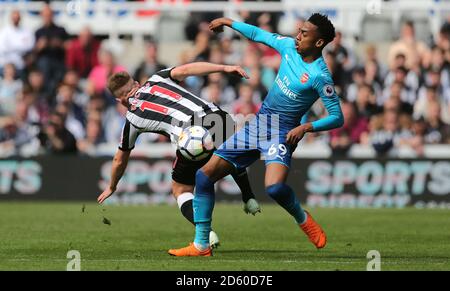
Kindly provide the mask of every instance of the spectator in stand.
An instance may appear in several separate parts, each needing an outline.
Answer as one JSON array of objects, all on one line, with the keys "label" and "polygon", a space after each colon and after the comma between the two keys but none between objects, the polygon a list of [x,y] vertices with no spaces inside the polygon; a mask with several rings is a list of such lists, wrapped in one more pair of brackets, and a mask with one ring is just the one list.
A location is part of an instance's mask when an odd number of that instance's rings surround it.
[{"label": "spectator in stand", "polygon": [[68,70],[65,74],[62,83],[67,85],[71,87],[74,91],[74,103],[85,110],[89,101],[89,97],[84,91],[82,87],[83,83],[82,79],[81,81],[77,72],[73,70]]},{"label": "spectator in stand", "polygon": [[441,116],[441,105],[435,100],[429,103],[426,110],[425,119],[427,123],[427,132],[425,136],[425,143],[430,144],[430,143],[434,144],[439,143],[449,143],[450,133],[450,125],[443,122]]},{"label": "spectator in stand", "polygon": [[99,95],[104,97],[107,105],[112,105],[116,102],[113,96],[106,90],[106,86],[107,80],[112,74],[122,71],[126,71],[126,68],[122,66],[117,64],[114,56],[112,52],[105,49],[99,50],[99,65],[95,66],[90,73],[88,77],[87,91],[90,96]]},{"label": "spectator in stand", "polygon": [[41,15],[44,25],[35,32],[35,37],[36,41],[34,49],[36,60],[36,66],[44,75],[46,91],[52,93],[55,91],[57,86],[61,81],[65,71],[65,47],[64,49],[65,41],[69,38],[64,28],[56,25],[53,20],[53,12],[48,4],[46,4],[41,11]]},{"label": "spectator in stand", "polygon": [[416,102],[417,98],[417,87],[411,87],[406,81],[406,77],[408,73],[407,69],[404,67],[400,67],[395,69],[393,82],[387,82],[386,87],[383,93],[382,99],[377,101],[380,105],[392,95],[393,90],[400,90],[400,98],[403,102],[408,103],[411,107]]},{"label": "spectator in stand", "polygon": [[3,153],[6,152],[12,154],[11,152],[14,150],[14,141],[13,143],[16,128],[15,127],[15,121],[13,116],[8,116],[6,117],[0,117],[0,156],[3,156]]},{"label": "spectator in stand", "polygon": [[27,88],[34,94],[35,94],[37,98],[40,103],[44,103],[48,105],[54,105],[54,95],[50,94],[46,89],[45,77],[43,73],[37,69],[33,69],[28,75],[27,81],[26,84]]},{"label": "spectator in stand", "polygon": [[9,63],[4,66],[4,76],[2,80],[0,77],[0,116],[9,115],[13,115],[15,111],[15,107],[17,102],[17,97],[20,93],[22,89],[22,81],[15,78],[16,72],[14,65],[11,63]]},{"label": "spectator in stand", "polygon": [[446,21],[441,27],[439,31],[439,33],[437,37],[436,44],[444,53],[444,57],[445,57],[447,63],[450,63],[450,16],[448,16]]},{"label": "spectator in stand", "polygon": [[372,86],[366,84],[362,84],[358,89],[356,101],[355,103],[356,107],[356,112],[359,117],[364,117],[368,119],[373,116],[377,114],[381,113],[382,108],[379,107],[376,103],[376,97],[373,90]]},{"label": "spectator in stand", "polygon": [[[346,100],[350,102],[355,102],[357,97],[358,91],[361,86],[365,84],[366,75],[365,70],[365,69],[361,67],[358,67],[353,70],[352,75],[352,82],[347,88]],[[372,83],[367,83],[370,84]]]},{"label": "spectator in stand", "polygon": [[104,134],[105,141],[109,143],[117,143],[120,139],[123,127],[125,123],[125,115],[128,109],[119,102],[117,102],[115,106],[110,107],[104,111],[101,119],[102,121],[102,126]]},{"label": "spectator in stand", "polygon": [[98,65],[98,52],[100,48],[101,42],[96,39],[93,35],[89,27],[84,27],[79,33],[78,37],[70,41],[67,46],[66,53],[66,58],[65,60],[67,69],[76,71],[81,78],[87,78],[89,74],[94,67]]},{"label": "spectator in stand", "polygon": [[431,56],[429,65],[426,67],[428,72],[440,72],[439,84],[442,88],[442,92],[445,99],[450,100],[450,62],[445,60],[444,52],[437,46],[433,48]]},{"label": "spectator in stand", "polygon": [[101,113],[105,110],[107,109],[105,103],[103,96],[99,95],[93,95],[89,100],[89,101],[86,107],[86,115],[89,116],[92,114],[97,113]]},{"label": "spectator in stand", "polygon": [[227,84],[227,80],[223,76],[221,73],[208,74],[208,84],[201,92],[200,97],[204,99],[214,103],[219,106],[224,110],[228,112],[232,112],[232,105],[236,98],[236,94],[233,88]]},{"label": "spectator in stand", "polygon": [[413,121],[411,128],[411,135],[407,137],[400,138],[397,144],[398,147],[405,146],[412,148],[418,156],[423,156],[424,150],[425,136],[427,132],[427,124],[423,118],[418,118]]},{"label": "spectator in stand", "polygon": [[39,130],[39,126],[30,122],[28,118],[28,106],[24,101],[19,101],[15,109],[15,115],[0,119],[0,147],[1,151],[8,151],[15,154],[20,154],[22,149],[26,147],[34,147],[34,151],[38,151],[39,143],[37,137]]},{"label": "spectator in stand", "polygon": [[43,100],[39,99],[36,93],[28,86],[24,86],[21,93],[19,100],[27,104],[28,111],[27,115],[30,122],[38,124],[44,124],[47,122],[49,115],[49,107],[47,103]]},{"label": "spectator in stand", "polygon": [[158,60],[158,52],[157,43],[150,41],[145,44],[145,52],[144,61],[142,61],[136,70],[134,74],[134,79],[139,81],[142,84],[151,76],[156,72],[168,67],[164,64],[160,63]]},{"label": "spectator in stand", "polygon": [[341,95],[343,91],[346,87],[346,78],[347,80],[346,74],[343,67],[342,66],[339,62],[337,62],[336,56],[334,52],[328,51],[327,53],[326,51],[324,58],[329,71],[332,75],[332,78],[335,86],[335,90],[338,95]]},{"label": "spectator in stand", "polygon": [[393,110],[388,110],[390,111],[385,111],[382,117],[379,128],[375,128],[370,134],[370,141],[373,147],[378,155],[386,155],[394,146],[394,141],[398,135],[399,129],[399,120],[398,113]]},{"label": "spectator in stand", "polygon": [[224,64],[237,64],[241,62],[242,60],[242,54],[236,45],[236,42],[232,40],[232,38],[228,36],[224,35],[220,37],[220,45],[222,52],[224,55]]},{"label": "spectator in stand", "polygon": [[406,85],[414,90],[417,90],[419,86],[419,73],[416,72],[412,70],[407,69],[406,64],[406,59],[405,55],[401,54],[400,54],[395,57],[393,66],[388,72],[385,78],[384,79],[384,86],[387,87],[391,86],[394,81],[395,83],[397,76],[397,71],[400,69],[406,71],[406,75],[404,81]]},{"label": "spectator in stand", "polygon": [[387,69],[385,65],[379,60],[378,55],[377,47],[373,44],[369,44],[366,48],[365,53],[365,57],[364,64],[371,63],[373,63],[376,67],[376,69],[377,75],[373,78],[380,84],[378,85],[382,86],[383,82],[382,83],[383,78],[387,73]]},{"label": "spectator in stand", "polygon": [[447,69],[446,66],[443,50],[441,50],[438,46],[434,46],[431,50],[429,58],[422,60],[422,67],[427,70],[435,71],[439,71],[440,72]]},{"label": "spectator in stand", "polygon": [[441,77],[442,75],[440,70],[429,70],[424,72],[424,85],[419,89],[418,96],[418,100],[424,99],[425,95],[426,87],[432,87],[436,88],[437,92],[436,92],[441,102],[445,102],[449,100],[450,100],[450,87],[447,87],[443,86],[443,81],[442,83]]},{"label": "spectator in stand", "polygon": [[244,115],[251,114],[255,114],[259,111],[260,105],[261,104],[256,104],[254,101],[254,91],[251,85],[247,83],[242,83],[239,87],[239,94],[238,98],[234,104],[233,111],[234,114],[240,114]]},{"label": "spectator in stand", "polygon": [[32,31],[25,27],[20,24],[21,20],[21,13],[17,10],[13,10],[11,13],[11,19],[12,25],[8,26],[4,28],[0,31],[0,74],[4,66],[9,63],[13,64],[20,74],[25,65],[23,58],[25,54],[33,49],[35,39]]},{"label": "spectator in stand", "polygon": [[414,118],[425,117],[427,110],[428,112],[428,107],[431,102],[436,102],[441,103],[440,99],[438,95],[438,91],[436,86],[432,86],[428,85],[426,86],[421,88],[420,93],[421,99],[420,97],[414,105],[414,113],[413,111]]},{"label": "spectator in stand", "polygon": [[[188,21],[185,26],[185,35],[187,39],[191,41],[195,39],[198,34],[203,31],[209,32],[208,26],[209,22],[217,18],[223,17],[223,12],[219,11],[215,12],[209,11],[207,12],[191,12],[189,16]],[[223,1],[221,0],[209,0],[212,1]],[[193,1],[203,1],[201,0],[190,0]]]},{"label": "spectator in stand", "polygon": [[94,155],[96,151],[96,147],[100,144],[104,142],[101,122],[101,118],[100,114],[94,114],[88,117],[86,128],[86,137],[78,141],[77,144],[78,150],[83,154]]},{"label": "spectator in stand", "polygon": [[365,75],[365,83],[367,84],[371,84],[372,87],[374,91],[374,93],[377,98],[382,95],[382,82],[380,76],[381,76],[379,72],[379,67],[376,62],[371,60],[366,62],[364,67]]},{"label": "spectator in stand", "polygon": [[206,32],[207,31],[202,31],[197,34],[195,38],[194,45],[188,49],[183,51],[180,56],[180,63],[183,64],[191,62],[204,61],[208,61],[209,57],[210,33]]},{"label": "spectator in stand", "polygon": [[65,126],[65,122],[64,117],[61,113],[54,112],[50,115],[48,123],[44,126],[43,130],[39,135],[41,142],[42,147],[50,153],[55,154],[74,154],[77,152],[76,139]]},{"label": "spectator in stand", "polygon": [[336,59],[336,61],[342,69],[344,74],[342,77],[346,86],[349,83],[351,78],[351,73],[355,66],[355,60],[353,56],[351,51],[343,45],[342,37],[343,38],[342,32],[337,31],[334,40],[325,48],[326,52],[332,52]]},{"label": "spectator in stand", "polygon": [[421,60],[428,57],[429,51],[428,47],[424,43],[417,40],[415,34],[415,30],[413,21],[407,21],[402,25],[400,39],[395,42],[390,46],[388,54],[388,62],[391,69],[395,68],[395,57],[400,54],[403,54],[405,57],[405,67],[409,70],[419,73]]},{"label": "spectator in stand", "polygon": [[394,83],[391,88],[390,97],[383,102],[382,105],[384,107],[384,111],[391,105],[397,107],[396,111],[400,113],[412,114],[413,113],[413,109],[412,105],[406,102],[402,101],[401,97],[402,89],[402,84],[398,83]]},{"label": "spectator in stand", "polygon": [[330,131],[330,145],[334,155],[345,155],[353,144],[360,142],[361,134],[368,132],[368,117],[358,116],[355,106],[351,103],[347,102],[343,102],[341,105],[344,118],[344,124],[341,128],[335,129]]},{"label": "spectator in stand", "polygon": [[65,126],[74,136],[78,140],[84,138],[85,132],[85,113],[81,107],[74,103],[74,89],[70,86],[63,83],[59,86],[56,97],[57,101],[56,111],[64,116],[65,122]]}]

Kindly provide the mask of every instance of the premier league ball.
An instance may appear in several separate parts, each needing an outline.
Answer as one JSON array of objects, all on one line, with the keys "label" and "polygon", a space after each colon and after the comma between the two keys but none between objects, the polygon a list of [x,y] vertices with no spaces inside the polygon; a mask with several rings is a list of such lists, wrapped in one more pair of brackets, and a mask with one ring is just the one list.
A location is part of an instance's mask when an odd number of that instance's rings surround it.
[{"label": "premier league ball", "polygon": [[213,149],[214,149],[214,145],[212,137],[208,130],[200,126],[192,126],[185,128],[179,137],[178,142],[178,148],[183,156],[188,159],[194,161],[199,161],[209,156]]}]

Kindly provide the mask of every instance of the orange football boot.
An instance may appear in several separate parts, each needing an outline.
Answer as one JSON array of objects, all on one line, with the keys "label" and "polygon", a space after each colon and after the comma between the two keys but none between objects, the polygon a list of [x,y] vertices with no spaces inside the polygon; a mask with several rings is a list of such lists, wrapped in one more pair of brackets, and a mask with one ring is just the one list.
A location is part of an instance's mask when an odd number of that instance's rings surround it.
[{"label": "orange football boot", "polygon": [[319,249],[324,248],[327,242],[327,238],[325,233],[321,227],[312,217],[309,212],[305,211],[306,215],[307,213],[307,218],[305,223],[301,224],[300,227],[305,233],[308,237],[311,242]]},{"label": "orange football boot", "polygon": [[209,246],[206,250],[202,251],[198,250],[195,246],[194,243],[190,243],[189,246],[183,248],[177,249],[171,249],[167,252],[171,255],[180,257],[185,256],[212,256],[212,250]]}]

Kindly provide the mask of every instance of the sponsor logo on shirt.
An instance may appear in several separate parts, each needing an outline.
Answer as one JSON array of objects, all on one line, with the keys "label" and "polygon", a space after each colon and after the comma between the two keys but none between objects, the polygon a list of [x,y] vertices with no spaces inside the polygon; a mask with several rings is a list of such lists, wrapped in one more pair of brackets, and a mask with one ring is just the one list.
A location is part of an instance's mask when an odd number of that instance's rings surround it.
[{"label": "sponsor logo on shirt", "polygon": [[130,111],[134,111],[136,110],[138,106],[137,107],[138,103],[138,100],[133,98],[131,98],[127,101],[129,101],[130,107]]},{"label": "sponsor logo on shirt", "polygon": [[298,96],[295,92],[292,91],[287,87],[291,84],[286,76],[285,77],[284,76],[282,81],[277,75],[275,82],[278,86],[279,88],[282,92],[284,94],[289,98],[293,100],[295,100],[299,97]]}]

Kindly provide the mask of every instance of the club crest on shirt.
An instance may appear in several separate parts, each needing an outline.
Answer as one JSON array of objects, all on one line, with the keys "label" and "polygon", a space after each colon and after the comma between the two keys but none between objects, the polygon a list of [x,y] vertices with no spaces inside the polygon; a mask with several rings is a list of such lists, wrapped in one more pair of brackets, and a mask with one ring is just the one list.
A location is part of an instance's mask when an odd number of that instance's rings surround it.
[{"label": "club crest on shirt", "polygon": [[323,87],[323,92],[325,96],[330,97],[334,94],[334,87],[331,85],[328,84]]},{"label": "club crest on shirt", "polygon": [[301,76],[301,80],[300,78],[302,84],[305,84],[309,79],[309,75],[306,73],[305,73]]},{"label": "club crest on shirt", "polygon": [[130,98],[129,101],[130,107],[130,111],[135,111],[137,108],[138,100],[134,99],[135,98]]}]

